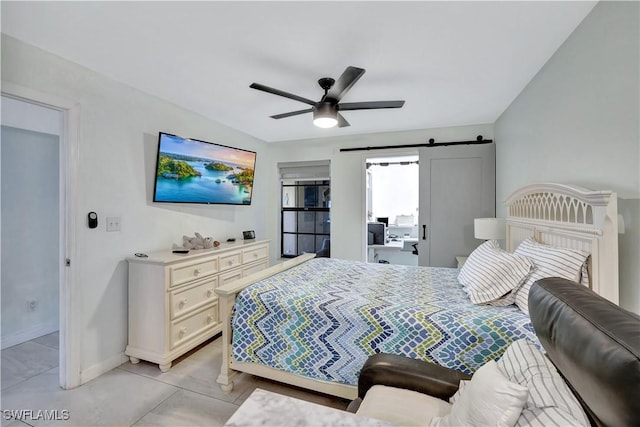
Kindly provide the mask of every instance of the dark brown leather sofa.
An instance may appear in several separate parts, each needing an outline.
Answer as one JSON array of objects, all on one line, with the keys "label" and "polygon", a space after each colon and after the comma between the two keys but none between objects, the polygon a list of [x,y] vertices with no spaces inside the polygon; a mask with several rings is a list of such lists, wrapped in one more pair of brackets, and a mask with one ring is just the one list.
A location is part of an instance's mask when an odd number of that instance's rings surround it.
[{"label": "dark brown leather sofa", "polygon": [[[640,426],[640,317],[617,306],[584,287],[563,279],[549,278],[538,281],[531,289],[529,297],[530,314],[535,331],[549,358],[556,367],[586,412],[593,426]],[[462,373],[426,362],[388,354],[378,354],[369,358],[363,367],[359,378],[357,399],[353,401],[347,410],[355,412],[368,390],[376,384],[408,389],[446,400],[456,392],[460,380],[471,378]]]}]

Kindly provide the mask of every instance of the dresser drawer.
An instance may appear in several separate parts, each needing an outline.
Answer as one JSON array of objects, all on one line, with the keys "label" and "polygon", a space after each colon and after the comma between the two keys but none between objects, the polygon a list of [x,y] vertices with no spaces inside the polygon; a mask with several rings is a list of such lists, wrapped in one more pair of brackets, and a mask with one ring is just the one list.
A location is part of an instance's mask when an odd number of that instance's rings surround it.
[{"label": "dresser drawer", "polygon": [[171,322],[170,333],[170,348],[172,349],[180,346],[201,334],[205,333],[207,330],[215,328],[218,324],[218,305],[216,301],[214,305],[207,308],[181,320]]},{"label": "dresser drawer", "polygon": [[268,246],[262,246],[260,247],[243,250],[243,263],[245,264],[263,259],[268,257]]},{"label": "dresser drawer", "polygon": [[225,271],[236,267],[242,264],[242,254],[239,250],[235,252],[231,252],[227,254],[220,255],[219,259],[220,263],[220,271]]},{"label": "dresser drawer", "polygon": [[218,258],[216,257],[207,260],[190,264],[181,264],[177,266],[170,267],[170,287],[177,286],[192,280],[208,276],[219,271],[218,266]]},{"label": "dresser drawer", "polygon": [[245,277],[249,275],[260,271],[267,268],[268,264],[267,260],[264,260],[264,261],[256,263],[246,267],[243,267],[242,272],[242,277]]},{"label": "dresser drawer", "polygon": [[170,317],[172,320],[178,317],[182,316],[203,306],[209,304],[218,299],[214,289],[218,286],[218,277],[214,276],[197,282],[193,285],[189,285],[170,292]]},{"label": "dresser drawer", "polygon": [[231,282],[242,278],[243,274],[241,269],[239,269],[232,272],[224,273],[226,274],[221,274],[219,277],[219,286],[223,286]]}]

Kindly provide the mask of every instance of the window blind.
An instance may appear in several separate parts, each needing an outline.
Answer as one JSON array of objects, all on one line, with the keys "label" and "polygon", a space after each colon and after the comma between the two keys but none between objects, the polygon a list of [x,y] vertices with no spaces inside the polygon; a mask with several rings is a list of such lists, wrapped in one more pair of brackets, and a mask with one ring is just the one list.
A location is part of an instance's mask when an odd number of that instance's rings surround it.
[{"label": "window blind", "polygon": [[303,181],[308,180],[330,180],[330,160],[325,161],[295,162],[278,163],[280,181],[289,180]]}]

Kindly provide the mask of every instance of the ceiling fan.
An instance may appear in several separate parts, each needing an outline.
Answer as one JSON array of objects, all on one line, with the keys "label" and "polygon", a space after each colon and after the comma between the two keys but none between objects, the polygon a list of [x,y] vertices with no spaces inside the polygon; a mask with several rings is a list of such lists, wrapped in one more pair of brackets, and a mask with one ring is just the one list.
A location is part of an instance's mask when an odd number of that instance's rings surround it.
[{"label": "ceiling fan", "polygon": [[337,80],[328,77],[320,78],[318,83],[325,93],[319,102],[257,83],[251,83],[251,88],[299,101],[312,106],[312,108],[269,116],[275,120],[312,112],[314,119],[314,124],[319,127],[328,128],[335,126],[342,127],[350,126],[349,122],[340,114],[341,111],[394,108],[401,108],[404,104],[405,100],[339,103],[342,98],[365,72],[365,69],[349,66]]}]

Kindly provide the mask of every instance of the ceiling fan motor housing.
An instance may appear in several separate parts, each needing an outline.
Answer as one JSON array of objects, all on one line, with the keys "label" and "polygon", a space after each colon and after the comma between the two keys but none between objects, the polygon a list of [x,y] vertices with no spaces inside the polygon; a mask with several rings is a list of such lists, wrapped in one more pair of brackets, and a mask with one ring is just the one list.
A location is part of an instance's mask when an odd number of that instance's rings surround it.
[{"label": "ceiling fan motor housing", "polygon": [[318,79],[318,83],[321,88],[325,90],[325,93],[334,85],[335,81],[333,78],[326,77]]},{"label": "ceiling fan motor housing", "polygon": [[338,110],[337,104],[329,101],[318,103],[313,107],[313,111],[314,119],[320,117],[330,117],[336,119]]}]

